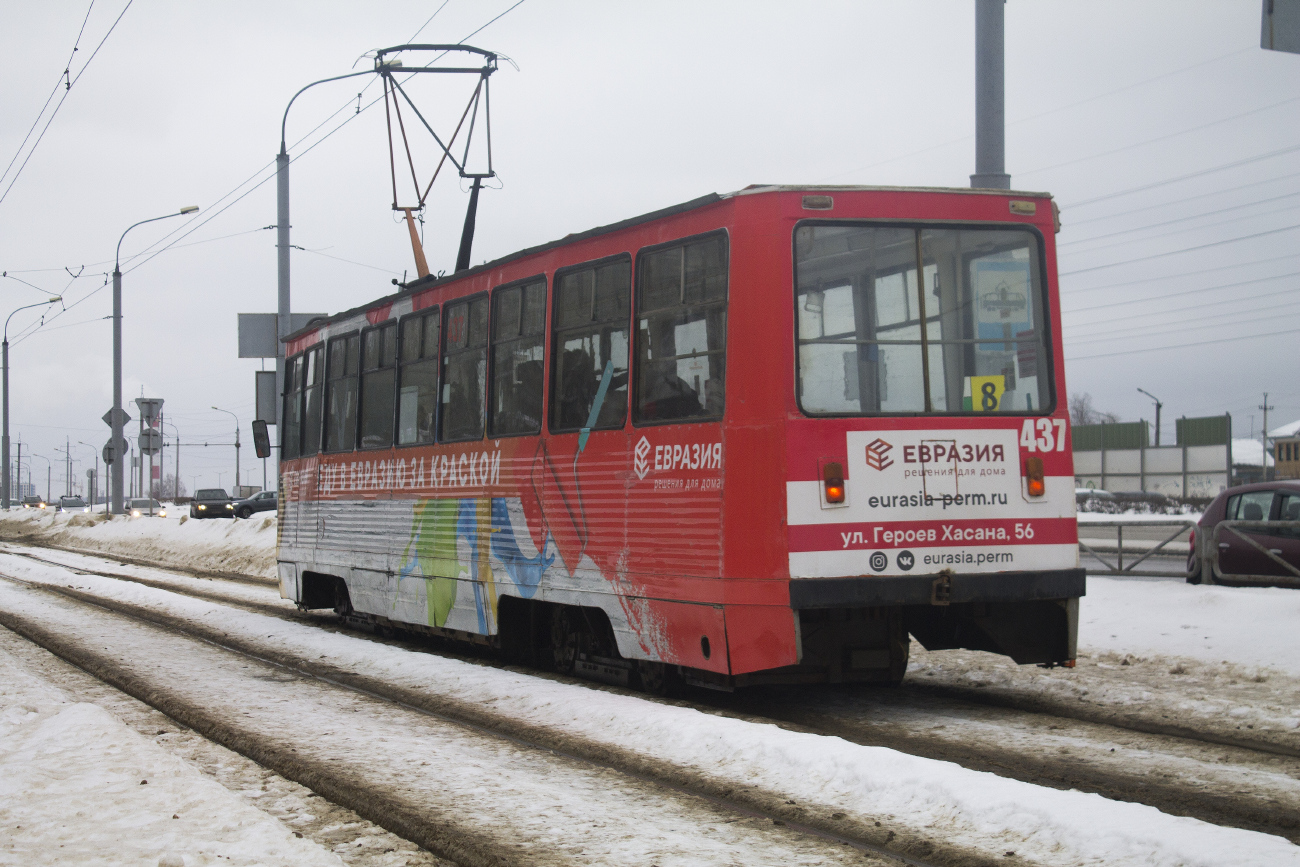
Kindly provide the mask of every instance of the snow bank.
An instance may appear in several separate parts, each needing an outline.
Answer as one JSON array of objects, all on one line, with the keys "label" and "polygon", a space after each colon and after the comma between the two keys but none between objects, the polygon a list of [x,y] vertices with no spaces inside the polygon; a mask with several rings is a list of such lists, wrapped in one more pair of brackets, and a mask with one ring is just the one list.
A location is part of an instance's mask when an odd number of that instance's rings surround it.
[{"label": "snow bank", "polygon": [[71,702],[61,691],[25,671],[20,660],[0,650],[0,826],[6,829],[0,841],[0,862],[29,865],[114,864],[257,865],[342,865],[337,857],[311,841],[295,837],[289,829],[130,728],[97,705]]},{"label": "snow bank", "polygon": [[91,514],[32,510],[0,511],[0,539],[22,541],[144,560],[164,566],[213,572],[243,574],[275,581],[275,556],[277,536],[277,518],[266,512],[246,520],[230,519],[191,520],[182,506],[179,516],[172,507],[167,518],[111,516],[101,512]]}]

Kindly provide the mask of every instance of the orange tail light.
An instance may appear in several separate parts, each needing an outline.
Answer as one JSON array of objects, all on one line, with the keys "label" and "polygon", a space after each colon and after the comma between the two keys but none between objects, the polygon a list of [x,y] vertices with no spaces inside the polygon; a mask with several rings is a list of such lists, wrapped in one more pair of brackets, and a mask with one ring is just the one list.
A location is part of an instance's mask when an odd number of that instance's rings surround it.
[{"label": "orange tail light", "polygon": [[1042,497],[1045,493],[1044,466],[1042,458],[1036,457],[1027,457],[1025,463],[1025,471],[1027,482],[1027,494],[1032,497]]},{"label": "orange tail light", "polygon": [[844,503],[845,497],[844,474],[842,464],[835,462],[824,463],[822,470],[824,494],[826,502],[832,504]]}]

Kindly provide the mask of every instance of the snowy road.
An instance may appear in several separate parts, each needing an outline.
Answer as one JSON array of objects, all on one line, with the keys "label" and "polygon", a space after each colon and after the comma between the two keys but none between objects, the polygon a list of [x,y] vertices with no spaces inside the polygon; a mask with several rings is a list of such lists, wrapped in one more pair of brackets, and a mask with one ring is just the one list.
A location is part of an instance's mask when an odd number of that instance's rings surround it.
[{"label": "snowy road", "polygon": [[11,621],[97,674],[148,696],[150,703],[233,748],[306,783],[330,799],[347,804],[433,850],[463,864],[645,864],[647,859],[660,864],[859,864],[886,863],[847,846],[799,832],[597,766],[560,756],[334,685],[66,597],[52,596],[26,584],[0,581],[0,606]]},{"label": "snowy road", "polygon": [[[1209,826],[1161,815],[1145,807],[1084,800],[1048,807],[1050,790],[1011,794],[982,776],[931,764],[902,765],[878,750],[862,768],[865,748],[821,735],[809,755],[794,756],[778,730],[732,720],[690,720],[687,730],[738,724],[749,728],[724,730],[730,744],[724,755],[706,741],[690,756],[690,744],[650,748],[661,715],[684,711],[607,690],[564,684],[459,661],[402,651],[353,636],[340,636],[282,621],[267,626],[267,618],[174,596],[152,588],[87,575],[76,576],[19,558],[6,558],[0,572],[77,588],[100,596],[185,617],[192,625],[220,621],[226,636],[266,636],[264,651],[271,655],[292,650],[318,658],[313,647],[327,651],[337,667],[407,689],[424,689],[444,703],[472,703],[484,714],[524,721],[525,726],[558,728],[575,741],[603,741],[597,750],[628,750],[624,718],[641,717],[641,768],[677,767],[679,779],[707,777],[720,790],[725,783],[745,787],[751,803],[785,809],[787,818],[813,820],[867,839],[882,818],[875,840],[923,847],[927,838],[943,838],[1006,863],[1220,863],[1263,846],[1274,864],[1296,860],[1296,847],[1253,834],[1220,829],[1206,836]],[[1031,723],[1003,709],[953,706],[951,695],[926,702],[918,696],[881,701],[882,692],[865,706],[833,693],[809,703],[822,718],[822,728],[865,743],[890,743],[921,755],[937,754],[1029,779],[1028,766],[1039,765],[1041,779],[1051,782],[1060,767],[1077,777],[1117,775],[1128,764],[1132,793],[1161,792],[1173,809],[1197,814],[1213,797],[1178,807],[1177,791],[1234,789],[1262,802],[1295,803],[1294,766],[1270,766],[1285,760],[1272,755],[1255,761],[1233,754],[1174,756],[1168,745],[1126,732],[1097,732],[1065,719]],[[205,592],[211,600],[227,594],[252,608],[278,608],[281,616],[301,617],[277,600],[272,589],[208,581],[85,558],[79,565]],[[960,665],[952,654],[935,654],[910,675],[915,679],[954,681],[944,689],[1014,692],[1013,678],[982,669],[986,654],[968,654],[974,664]],[[1107,842],[1091,839],[1058,812],[1081,812],[1077,825],[1104,819],[1112,830]],[[1002,758],[1023,754],[1019,762],[1002,766],[986,754],[990,744],[1000,745]],[[1096,746],[1110,736],[1118,755],[1095,762]],[[790,761],[797,761],[813,785],[787,779]],[[1220,808],[1219,820],[1237,810],[1239,824],[1251,825],[1248,808]],[[867,778],[844,790],[844,766]],[[1020,686],[1027,695],[1059,701],[1050,690]],[[43,551],[39,556],[71,561],[80,555]],[[574,718],[574,703],[590,708],[584,719]],[[1097,809],[1121,808],[1121,815],[1099,816]],[[974,673],[986,683],[985,689],[969,682]],[[1036,802],[1037,810],[1027,810],[1021,796]],[[1090,673],[1100,675],[1106,662],[1097,662]],[[540,837],[543,847],[564,846]],[[491,828],[511,827],[519,816]],[[1094,798],[1061,791],[1065,798]],[[769,714],[779,716],[780,707],[768,706]],[[11,598],[0,606],[12,612]],[[1269,827],[1268,816],[1256,826]]]},{"label": "snowy road", "polygon": [[[1169,708],[1158,701],[1139,701],[1124,714],[1110,713],[1086,700],[1088,683],[1099,696],[1116,691],[1115,667],[1085,659],[1079,670],[1050,672],[1004,665],[1024,681],[1019,689],[1005,690],[990,704],[985,681],[953,677],[967,659],[966,677],[995,674],[1002,659],[986,654],[918,654],[925,662],[899,690],[751,689],[730,698],[700,691],[690,697],[694,704],[754,718],[773,720],[867,745],[885,746],[1035,783],[1086,790],[1221,824],[1300,838],[1300,736],[1285,718],[1271,729],[1256,717],[1277,699],[1278,684],[1245,679],[1256,694],[1249,699],[1255,715],[1242,733],[1241,690],[1225,695],[1232,707],[1201,700],[1212,713],[1171,726]],[[71,566],[304,622],[333,626],[333,616],[302,614],[266,587],[182,576],[163,570],[115,564],[109,570],[101,559],[72,553],[14,548],[25,558]],[[1043,680],[1075,690],[1068,700],[1045,701]],[[1118,669],[1142,681],[1148,667],[1131,663]],[[1295,706],[1293,702],[1276,705],[1279,712]],[[954,671],[945,673],[941,659]]]}]

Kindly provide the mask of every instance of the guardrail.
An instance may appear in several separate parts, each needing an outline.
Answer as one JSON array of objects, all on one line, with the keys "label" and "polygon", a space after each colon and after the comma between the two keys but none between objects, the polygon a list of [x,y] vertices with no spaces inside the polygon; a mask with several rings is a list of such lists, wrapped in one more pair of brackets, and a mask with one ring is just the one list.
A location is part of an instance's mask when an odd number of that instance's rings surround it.
[{"label": "guardrail", "polygon": [[[1185,567],[1177,571],[1143,570],[1139,573],[1134,572],[1135,567],[1142,563],[1179,537],[1195,528],[1196,522],[1191,519],[1171,519],[1164,521],[1144,521],[1140,522],[1118,521],[1091,521],[1079,524],[1079,529],[1099,527],[1107,527],[1116,529],[1116,559],[1113,564],[1080,538],[1079,547],[1102,564],[1104,570],[1088,569],[1099,574],[1124,575],[1138,574],[1156,577],[1186,577]],[[1161,528],[1175,527],[1174,532],[1133,560],[1126,567],[1123,535],[1125,528]],[[1138,553],[1131,548],[1130,553]]]},{"label": "guardrail", "polygon": [[[1219,522],[1208,540],[1201,542],[1199,555],[1202,561],[1201,575],[1203,583],[1213,583],[1220,580],[1240,584],[1250,584],[1291,587],[1300,587],[1300,568],[1286,561],[1271,549],[1240,530],[1255,531],[1269,535],[1277,535],[1268,531],[1288,530],[1300,538],[1300,521],[1253,521],[1233,520]],[[1230,533],[1258,551],[1281,568],[1281,574],[1259,575],[1228,573],[1222,572],[1219,565],[1219,557],[1225,533]],[[1212,576],[1210,580],[1204,580],[1207,575]]]}]

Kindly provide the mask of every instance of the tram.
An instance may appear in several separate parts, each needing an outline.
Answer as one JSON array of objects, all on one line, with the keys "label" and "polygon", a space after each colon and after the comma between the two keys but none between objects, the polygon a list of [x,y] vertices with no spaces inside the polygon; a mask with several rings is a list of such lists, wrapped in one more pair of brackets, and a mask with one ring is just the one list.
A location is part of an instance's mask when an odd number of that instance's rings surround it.
[{"label": "tram", "polygon": [[758,186],[694,201],[574,235],[450,275],[424,277],[366,305],[315,322],[287,338],[277,574],[282,595],[305,608],[332,608],[350,618],[499,647],[513,657],[657,691],[675,680],[722,689],[761,683],[901,681],[912,635],[927,649],[966,648],[1005,654],[1019,663],[1073,665],[1084,572],[1079,565],[1054,242],[1057,210],[1048,194],[966,189]]}]

